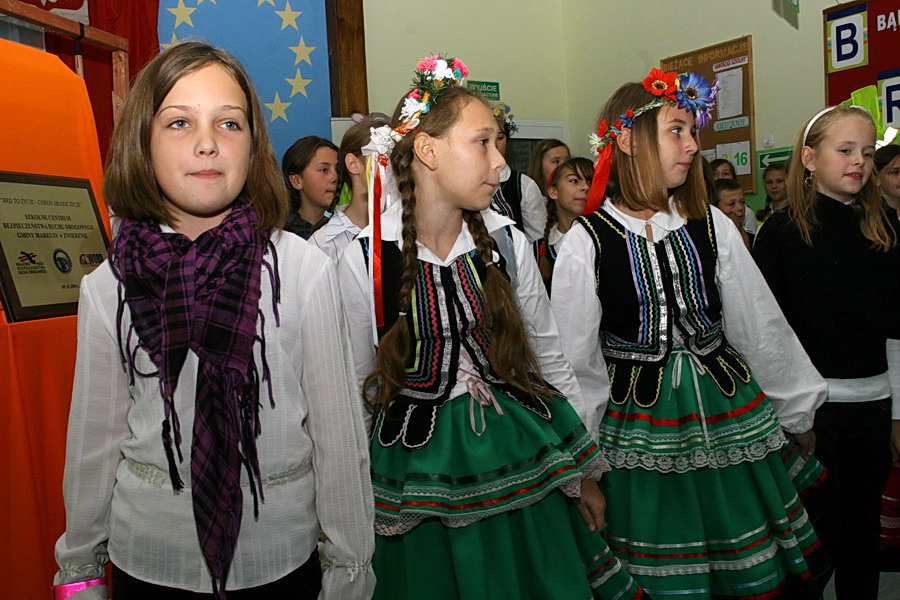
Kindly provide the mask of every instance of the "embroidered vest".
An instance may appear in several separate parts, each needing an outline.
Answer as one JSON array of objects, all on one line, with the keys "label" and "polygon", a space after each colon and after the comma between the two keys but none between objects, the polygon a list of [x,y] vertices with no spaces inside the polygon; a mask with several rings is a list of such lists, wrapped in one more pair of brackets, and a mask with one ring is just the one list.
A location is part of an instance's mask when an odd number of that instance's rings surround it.
[{"label": "embroidered vest", "polygon": [[[473,363],[474,375],[500,389],[524,406],[549,420],[550,412],[542,400],[527,395],[503,381],[491,370],[488,358],[491,340],[491,332],[483,290],[487,268],[474,250],[459,256],[448,266],[441,266],[419,260],[415,288],[410,297],[410,307],[405,317],[399,315],[399,294],[402,269],[402,253],[396,242],[382,240],[382,275],[385,324],[378,330],[379,340],[392,326],[398,318],[406,318],[410,336],[404,387],[392,401],[390,411],[381,419],[378,434],[382,445],[389,446],[402,440],[404,445],[411,448],[423,447],[430,439],[437,418],[437,410],[447,402],[459,376],[459,357],[462,349]],[[503,251],[505,238],[511,240],[508,226],[493,233],[495,249],[499,248],[497,266],[507,279],[514,272],[514,260],[507,261]],[[367,259],[369,239],[359,239]]]},{"label": "embroidered vest", "polygon": [[491,201],[490,208],[496,212],[515,221],[517,228],[524,232],[524,220],[521,205],[521,173],[512,169],[509,179],[501,183],[495,191]]},{"label": "embroidered vest", "polygon": [[697,357],[724,395],[731,397],[736,393],[735,377],[746,384],[750,379],[749,370],[740,354],[728,344],[722,328],[721,301],[715,281],[717,253],[712,215],[708,209],[705,218],[691,219],[656,244],[627,230],[602,210],[578,219],[589,232],[595,247],[595,284],[603,309],[599,332],[601,347],[609,370],[611,403],[621,405],[632,399],[640,407],[652,407],[659,398],[663,372],[673,348],[673,334],[676,329],[686,350]]}]

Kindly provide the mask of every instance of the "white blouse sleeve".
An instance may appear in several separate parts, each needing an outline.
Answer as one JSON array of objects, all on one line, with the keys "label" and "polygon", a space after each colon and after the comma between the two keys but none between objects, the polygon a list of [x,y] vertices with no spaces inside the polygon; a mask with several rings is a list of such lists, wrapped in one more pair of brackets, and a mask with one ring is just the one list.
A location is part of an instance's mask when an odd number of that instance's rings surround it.
[{"label": "white blouse sleeve", "polygon": [[888,364],[888,373],[891,387],[892,405],[892,420],[900,420],[900,340],[888,338],[886,342],[886,353]]},{"label": "white blouse sleeve", "polygon": [[312,441],[316,488],[316,513],[326,538],[323,549],[324,569],[321,598],[325,600],[369,599],[374,589],[375,577],[370,563],[374,549],[374,510],[369,469],[368,444],[360,396],[355,384],[350,343],[332,261],[326,260],[316,277],[303,281],[303,289],[296,292],[307,294],[306,306],[298,333],[308,340],[318,340],[320,343],[304,343],[298,370],[301,374],[300,383],[309,405],[305,428]]},{"label": "white blouse sleeve", "polygon": [[[371,303],[372,291],[368,289],[369,281],[365,260],[359,242],[353,240],[344,251],[338,264],[338,275],[345,315],[347,320],[352,351],[355,385],[357,390],[362,391],[365,378],[376,369],[376,349],[374,339],[375,333],[373,328]],[[364,406],[364,414],[366,421],[366,431],[371,431],[372,412]]]},{"label": "white blouse sleeve", "polygon": [[547,218],[545,199],[535,181],[522,172],[520,176],[521,188],[521,207],[526,237],[529,242],[533,242],[543,237]]},{"label": "white blouse sleeve", "polygon": [[530,342],[541,367],[542,374],[546,381],[558,389],[581,416],[578,408],[584,404],[580,388],[569,363],[563,353],[559,333],[550,305],[548,296],[529,242],[521,232],[511,226],[517,262],[517,279],[516,294],[518,306],[528,333]]},{"label": "white blouse sleeve", "polygon": [[553,273],[552,311],[559,329],[563,352],[573,369],[582,393],[579,405],[572,403],[594,439],[598,438],[600,421],[607,406],[610,388],[606,364],[600,347],[599,330],[602,308],[595,290],[595,274],[594,269],[595,249],[587,231],[581,225],[574,225],[560,243]]},{"label": "white blouse sleeve", "polygon": [[720,210],[712,208],[718,253],[716,279],[721,298],[725,333],[728,340],[744,357],[754,377],[773,405],[782,426],[791,433],[802,433],[812,428],[815,411],[827,398],[827,385],[813,365],[786,319],[745,245],[736,227]]},{"label": "white blouse sleeve", "polygon": [[[76,367],[69,416],[63,489],[66,512],[66,529],[55,545],[55,555],[60,569],[54,577],[54,584],[65,584],[105,577],[104,567],[107,562],[108,518],[123,441],[128,437],[127,412],[131,404],[126,375],[120,357],[115,331],[116,283],[108,266],[105,262],[96,272],[82,279],[78,311],[78,326]],[[106,586],[95,586],[77,594],[78,598],[106,598]]]}]

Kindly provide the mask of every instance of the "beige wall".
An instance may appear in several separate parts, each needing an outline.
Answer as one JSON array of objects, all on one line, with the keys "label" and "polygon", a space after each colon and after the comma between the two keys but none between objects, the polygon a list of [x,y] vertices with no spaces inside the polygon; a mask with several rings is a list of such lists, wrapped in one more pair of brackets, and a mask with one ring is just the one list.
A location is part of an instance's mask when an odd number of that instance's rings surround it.
[{"label": "beige wall", "polygon": [[569,116],[566,69],[561,38],[562,26],[560,5],[557,1],[513,0],[364,0],[367,65],[370,110],[391,114],[400,97],[408,88],[416,62],[427,54],[437,52],[461,58],[470,68],[469,78],[475,80],[499,81],[502,98],[511,105],[516,118],[567,120]]},{"label": "beige wall", "polygon": [[596,115],[605,98],[622,82],[641,79],[660,59],[749,34],[753,36],[757,148],[761,148],[764,135],[774,135],[775,146],[789,146],[798,125],[824,104],[821,10],[835,4],[834,0],[801,0],[801,14],[780,11],[787,0],[526,0],[458,0],[454,1],[364,0],[370,108],[390,113],[409,81],[415,61],[432,50],[458,55],[471,67],[470,79],[501,81],[501,94],[518,118],[566,121],[573,153],[588,155],[587,135],[594,129]]}]

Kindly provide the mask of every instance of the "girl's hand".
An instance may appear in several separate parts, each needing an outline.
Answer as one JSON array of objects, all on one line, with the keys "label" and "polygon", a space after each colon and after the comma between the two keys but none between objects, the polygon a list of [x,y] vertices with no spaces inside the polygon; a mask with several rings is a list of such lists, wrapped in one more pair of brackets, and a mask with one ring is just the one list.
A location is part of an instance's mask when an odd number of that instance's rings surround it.
[{"label": "girl's hand", "polygon": [[591,478],[585,478],[581,483],[581,496],[576,505],[590,531],[597,531],[602,530],[605,526],[605,512],[606,504],[605,499],[599,489],[595,480]]},{"label": "girl's hand", "polygon": [[892,458],[894,462],[900,461],[900,420],[893,420],[892,423],[891,446]]},{"label": "girl's hand", "polygon": [[800,447],[802,458],[807,459],[815,452],[816,440],[815,434],[813,430],[810,430],[806,432],[793,434],[791,436]]}]

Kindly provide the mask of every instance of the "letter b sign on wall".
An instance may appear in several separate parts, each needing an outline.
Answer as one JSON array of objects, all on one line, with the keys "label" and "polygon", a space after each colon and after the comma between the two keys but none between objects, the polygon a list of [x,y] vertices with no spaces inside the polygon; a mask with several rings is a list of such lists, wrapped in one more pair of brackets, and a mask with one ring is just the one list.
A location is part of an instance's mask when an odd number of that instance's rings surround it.
[{"label": "letter b sign on wall", "polygon": [[[833,72],[861,66],[868,64],[868,48],[867,19],[866,4],[851,8],[828,22],[828,71]],[[852,10],[852,14],[846,14]]]}]

